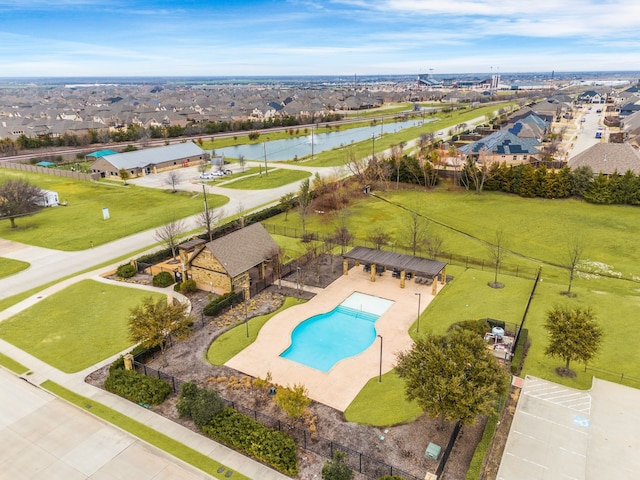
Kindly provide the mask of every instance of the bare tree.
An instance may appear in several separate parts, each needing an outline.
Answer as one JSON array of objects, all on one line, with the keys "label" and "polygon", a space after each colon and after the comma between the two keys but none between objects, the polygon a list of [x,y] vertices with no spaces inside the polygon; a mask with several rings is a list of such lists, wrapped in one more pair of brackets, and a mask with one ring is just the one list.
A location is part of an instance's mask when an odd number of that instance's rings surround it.
[{"label": "bare tree", "polygon": [[278,280],[278,288],[281,289],[282,285],[282,273],[284,262],[284,250],[279,247],[274,247],[269,253],[271,259],[273,271],[274,278]]},{"label": "bare tree", "polygon": [[367,160],[363,158],[361,159],[357,159],[352,151],[349,151],[348,157],[345,162],[345,166],[354,178],[355,177],[359,184],[363,187],[367,184],[369,180],[367,177]]},{"label": "bare tree", "polygon": [[163,243],[171,249],[173,258],[176,259],[176,250],[179,240],[179,238],[186,229],[186,222],[182,219],[174,219],[159,228],[155,232],[155,239]]},{"label": "bare tree", "polygon": [[382,246],[388,243],[391,237],[389,233],[385,229],[381,227],[375,227],[368,235],[366,239],[374,245],[376,249],[380,250]]},{"label": "bare tree", "polygon": [[578,264],[580,263],[584,249],[582,240],[579,234],[576,233],[575,232],[568,245],[567,256],[569,263],[569,269],[570,271],[568,288],[564,295],[571,296],[576,296],[571,291],[572,284],[576,270]]},{"label": "bare tree", "polygon": [[331,273],[334,273],[334,258],[333,251],[335,247],[337,242],[335,236],[330,234],[328,234],[323,237],[323,244],[325,253],[328,255],[330,263]]},{"label": "bare tree", "polygon": [[239,202],[236,208],[236,211],[237,223],[240,229],[245,227],[246,219],[246,211],[242,202]]},{"label": "bare tree", "polygon": [[16,228],[15,219],[19,217],[32,215],[43,209],[44,192],[38,187],[22,179],[13,180],[9,179],[0,184],[0,219],[9,219],[11,224],[11,228]]},{"label": "bare tree", "polygon": [[237,159],[238,163],[242,170],[242,172],[245,172],[245,168],[246,160],[244,155],[243,154],[239,154]]},{"label": "bare tree", "polygon": [[225,214],[224,209],[206,208],[198,215],[197,221],[198,225],[206,230],[210,242],[213,240],[213,232],[218,225],[219,225]]},{"label": "bare tree", "polygon": [[411,249],[415,257],[418,247],[423,244],[426,238],[427,228],[427,220],[414,210],[408,210],[409,217],[408,222],[404,225],[403,234],[407,241],[407,244]]},{"label": "bare tree", "polygon": [[443,241],[442,237],[436,235],[432,235],[434,236],[428,237],[425,241],[426,245],[429,255],[432,259],[436,259],[442,251],[442,247]]},{"label": "bare tree", "polygon": [[353,234],[349,230],[347,224],[347,220],[349,216],[349,211],[345,209],[340,209],[336,214],[337,224],[334,233],[335,242],[341,247],[341,255],[345,254],[346,247],[350,245],[353,238]]},{"label": "bare tree", "polygon": [[208,171],[210,167],[210,166],[208,163],[204,162],[198,166],[198,172],[200,173],[204,173]]},{"label": "bare tree", "polygon": [[172,189],[172,193],[176,193],[177,190],[176,187],[180,182],[181,180],[181,176],[179,172],[175,170],[172,170],[168,172],[167,176],[164,181],[165,184],[169,185]]},{"label": "bare tree", "polygon": [[507,238],[502,228],[496,230],[493,244],[489,244],[489,251],[492,263],[495,270],[494,281],[489,283],[489,286],[493,288],[502,288],[504,285],[498,282],[498,274],[503,260],[507,252],[506,245]]},{"label": "bare tree", "polygon": [[306,233],[306,222],[310,211],[311,203],[313,198],[309,180],[308,178],[301,182],[297,197],[298,201],[299,208],[299,212],[301,220],[303,235]]}]

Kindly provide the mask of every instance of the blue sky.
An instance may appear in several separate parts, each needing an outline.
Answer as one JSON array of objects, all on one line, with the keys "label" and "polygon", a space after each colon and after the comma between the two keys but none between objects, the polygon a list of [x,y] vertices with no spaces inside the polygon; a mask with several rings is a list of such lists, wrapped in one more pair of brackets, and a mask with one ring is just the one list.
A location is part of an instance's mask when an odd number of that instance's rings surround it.
[{"label": "blue sky", "polygon": [[29,76],[113,76],[342,75],[443,73],[489,72],[534,72],[596,70],[640,70],[640,3],[636,0],[367,0],[184,0],[164,1],[108,0],[0,0],[0,77]]}]

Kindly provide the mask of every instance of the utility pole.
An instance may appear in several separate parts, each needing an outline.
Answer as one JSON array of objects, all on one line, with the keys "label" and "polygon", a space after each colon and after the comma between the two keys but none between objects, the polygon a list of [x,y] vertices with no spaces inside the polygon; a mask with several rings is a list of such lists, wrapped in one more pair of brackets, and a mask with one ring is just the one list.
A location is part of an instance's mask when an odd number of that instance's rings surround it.
[{"label": "utility pole", "polygon": [[267,164],[266,145],[266,143],[263,143],[264,160],[265,166],[265,176],[267,176],[268,175]]},{"label": "utility pole", "polygon": [[313,162],[314,156],[314,128],[312,125],[311,130],[311,159]]},{"label": "utility pole", "polygon": [[202,186],[203,190],[204,200],[204,219],[206,220],[206,224],[207,232],[209,240],[210,241],[212,240],[211,229],[211,224],[210,213],[208,208],[206,192],[206,188],[204,184]]}]

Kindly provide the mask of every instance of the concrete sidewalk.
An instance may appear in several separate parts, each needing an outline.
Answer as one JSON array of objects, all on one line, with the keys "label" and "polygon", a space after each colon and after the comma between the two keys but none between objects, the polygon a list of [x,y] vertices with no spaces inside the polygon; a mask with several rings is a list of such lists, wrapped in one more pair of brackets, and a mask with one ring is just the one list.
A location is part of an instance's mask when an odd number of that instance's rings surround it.
[{"label": "concrete sidewalk", "polygon": [[[52,406],[49,401],[41,400],[51,395],[40,389],[43,381],[50,380],[78,394],[94,400],[162,433],[207,456],[225,465],[226,469],[218,478],[229,478],[224,475],[229,471],[236,471],[252,479],[269,480],[284,480],[288,477],[268,467],[134,403],[88,384],[84,380],[88,374],[112,362],[120,356],[122,352],[84,370],[73,374],[66,374],[0,338],[0,352],[29,368],[28,374],[22,375],[22,379],[39,389],[40,393],[35,393],[21,387],[20,380],[4,382],[0,396],[0,438],[15,437],[20,421],[28,421],[29,438],[18,442],[24,447],[24,459],[40,458],[42,454],[40,442],[44,442],[53,426],[47,421],[40,421],[52,407],[57,412],[62,406]],[[160,454],[157,449],[114,427],[107,431],[101,428],[101,433],[121,447],[111,449],[114,458],[131,448],[135,455],[127,455],[123,468],[132,468],[136,458],[143,459],[142,463],[135,466],[136,478],[183,478],[187,479],[212,478],[168,454]],[[80,460],[74,460],[71,465],[63,458],[49,458],[38,463],[38,476],[22,476],[11,473],[10,478],[128,478],[127,474],[119,476],[114,473],[120,468],[100,447],[83,449],[84,466],[77,472]],[[105,281],[95,272],[91,272],[61,282],[0,313],[0,321],[26,308],[73,283],[86,279]],[[74,421],[78,434],[68,437],[69,442],[86,442],[91,445],[90,432],[96,429],[94,421]],[[63,445],[68,439],[64,436],[54,441],[63,455],[71,455],[72,445]],[[12,407],[17,403],[27,405],[34,402],[38,405],[33,410],[26,412]],[[0,455],[0,471],[4,472],[3,462],[9,462],[12,458]],[[24,420],[31,415],[41,419],[37,422]],[[131,284],[123,284],[135,288],[159,289]],[[115,469],[105,476],[102,468]],[[74,417],[83,414],[76,409]],[[5,443],[0,440],[0,451]],[[0,478],[5,478],[1,472]]]}]

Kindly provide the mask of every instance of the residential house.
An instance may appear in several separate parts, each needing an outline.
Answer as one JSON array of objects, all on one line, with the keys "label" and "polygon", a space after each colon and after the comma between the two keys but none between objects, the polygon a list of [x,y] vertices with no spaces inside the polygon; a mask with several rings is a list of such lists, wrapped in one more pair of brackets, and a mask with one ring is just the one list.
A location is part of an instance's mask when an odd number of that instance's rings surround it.
[{"label": "residential house", "polygon": [[533,160],[537,160],[540,154],[538,147],[541,143],[533,138],[521,138],[507,130],[501,130],[470,144],[458,148],[458,151],[476,162],[488,165],[495,163],[514,165],[525,163],[529,163]]},{"label": "residential house", "polygon": [[640,172],[640,152],[628,143],[597,143],[588,149],[569,159],[568,165],[572,169],[585,166],[590,167],[595,174],[602,173],[606,175],[624,175],[628,170],[639,176]]}]

